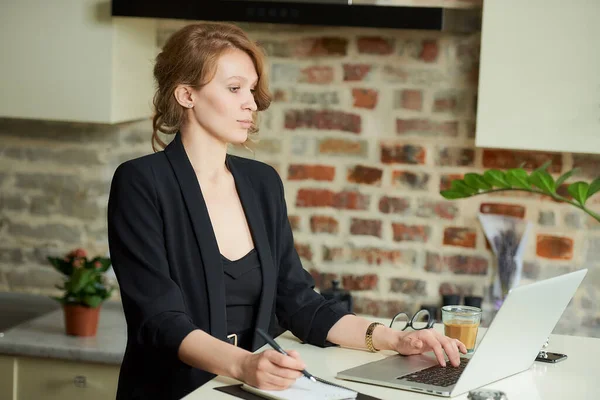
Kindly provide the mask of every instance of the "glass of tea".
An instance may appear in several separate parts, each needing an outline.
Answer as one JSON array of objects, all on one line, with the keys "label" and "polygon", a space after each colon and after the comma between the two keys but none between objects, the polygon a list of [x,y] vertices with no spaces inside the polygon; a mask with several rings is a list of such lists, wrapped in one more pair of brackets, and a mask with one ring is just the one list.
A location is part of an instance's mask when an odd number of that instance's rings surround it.
[{"label": "glass of tea", "polygon": [[449,337],[457,339],[462,342],[466,346],[469,353],[474,351],[478,330],[481,320],[482,309],[476,307],[456,305],[447,305],[442,308],[442,321],[444,325],[445,335]]}]

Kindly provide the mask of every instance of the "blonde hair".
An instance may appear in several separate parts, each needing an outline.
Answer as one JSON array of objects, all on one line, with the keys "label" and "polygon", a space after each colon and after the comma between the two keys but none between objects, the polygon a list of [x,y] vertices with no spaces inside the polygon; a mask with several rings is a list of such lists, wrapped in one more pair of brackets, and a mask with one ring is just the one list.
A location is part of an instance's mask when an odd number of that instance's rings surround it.
[{"label": "blonde hair", "polygon": [[[259,46],[248,38],[247,34],[240,28],[232,24],[213,22],[190,24],[176,32],[168,39],[161,52],[157,55],[153,73],[157,87],[153,100],[154,109],[152,143],[152,147],[155,152],[164,149],[167,145],[158,136],[159,131],[165,134],[176,134],[184,121],[185,109],[175,100],[174,93],[177,86],[183,84],[201,88],[212,80],[216,72],[218,59],[226,51],[232,49],[240,49],[249,55],[253,62],[258,76],[258,80],[255,89],[254,96],[258,111],[262,111],[268,108],[271,102],[271,95],[268,88],[265,66],[265,57]],[[258,132],[257,112],[253,112],[253,125],[249,130],[249,138]]]}]

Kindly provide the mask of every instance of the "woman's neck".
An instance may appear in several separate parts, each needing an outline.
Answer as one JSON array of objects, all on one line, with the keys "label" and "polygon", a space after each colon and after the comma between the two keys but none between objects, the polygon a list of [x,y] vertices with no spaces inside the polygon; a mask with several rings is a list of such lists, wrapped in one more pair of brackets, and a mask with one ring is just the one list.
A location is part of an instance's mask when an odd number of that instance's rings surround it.
[{"label": "woman's neck", "polygon": [[225,162],[227,151],[227,144],[219,140],[213,136],[203,131],[198,127],[194,129],[190,128],[181,128],[181,137],[184,148],[198,178],[201,183],[206,183],[217,184],[227,178],[230,174],[226,167]]}]

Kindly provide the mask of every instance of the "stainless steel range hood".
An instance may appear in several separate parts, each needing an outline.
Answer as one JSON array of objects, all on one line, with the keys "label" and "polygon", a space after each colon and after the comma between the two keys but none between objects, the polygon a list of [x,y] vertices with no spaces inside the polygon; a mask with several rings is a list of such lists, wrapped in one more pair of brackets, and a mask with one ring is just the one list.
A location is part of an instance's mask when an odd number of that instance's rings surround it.
[{"label": "stainless steel range hood", "polygon": [[481,9],[451,9],[432,6],[440,1],[430,0],[418,1],[419,7],[409,6],[410,0],[267,0],[260,1],[245,0],[112,0],[112,16],[118,16],[195,20],[206,20],[292,24],[332,26],[374,27],[406,29],[457,31],[473,31],[481,28]]}]

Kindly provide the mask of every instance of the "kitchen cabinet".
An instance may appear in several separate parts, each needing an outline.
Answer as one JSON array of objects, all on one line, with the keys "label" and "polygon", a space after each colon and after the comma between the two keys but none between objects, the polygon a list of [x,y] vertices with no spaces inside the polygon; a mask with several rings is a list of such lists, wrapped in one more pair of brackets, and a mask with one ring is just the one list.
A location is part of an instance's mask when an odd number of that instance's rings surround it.
[{"label": "kitchen cabinet", "polygon": [[0,15],[0,52],[2,58],[0,80],[0,117],[84,122],[93,123],[115,123],[151,117],[151,101],[153,93],[152,62],[156,54],[156,20],[150,19],[111,17],[110,2],[99,0],[60,0],[49,3],[43,0],[17,0],[3,3]]},{"label": "kitchen cabinet", "polygon": [[483,10],[477,115],[476,146],[481,147],[583,153],[600,153],[600,54],[598,42],[600,35],[600,1],[580,0],[485,0]]},{"label": "kitchen cabinet", "polygon": [[79,400],[83,398],[87,400],[102,400],[115,398],[118,380],[119,365],[97,364],[54,359],[1,355],[0,360],[0,398],[9,400],[32,400],[36,399],[55,400]]}]

